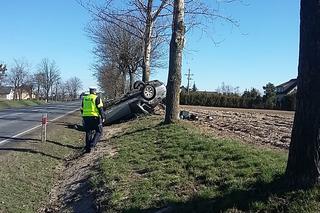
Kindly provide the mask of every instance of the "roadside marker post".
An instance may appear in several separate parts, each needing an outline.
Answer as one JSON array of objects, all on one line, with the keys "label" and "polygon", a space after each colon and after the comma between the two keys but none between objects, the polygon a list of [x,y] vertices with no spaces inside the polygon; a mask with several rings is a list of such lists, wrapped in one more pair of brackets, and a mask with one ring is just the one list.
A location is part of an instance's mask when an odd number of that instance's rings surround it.
[{"label": "roadside marker post", "polygon": [[46,129],[48,128],[46,128],[48,121],[48,117],[47,113],[46,113],[42,115],[42,119],[41,132],[41,140],[42,142],[46,142],[46,138],[47,136]]}]

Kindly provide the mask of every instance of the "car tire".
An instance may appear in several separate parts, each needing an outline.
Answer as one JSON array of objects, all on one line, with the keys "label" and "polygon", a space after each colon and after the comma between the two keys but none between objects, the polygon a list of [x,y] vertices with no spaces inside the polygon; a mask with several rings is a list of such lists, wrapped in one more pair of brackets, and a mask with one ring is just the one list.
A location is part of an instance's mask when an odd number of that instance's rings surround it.
[{"label": "car tire", "polygon": [[144,88],[145,84],[143,81],[138,81],[134,82],[133,88],[136,89],[142,90],[140,89]]},{"label": "car tire", "polygon": [[148,101],[149,101],[155,98],[156,94],[156,90],[154,86],[148,84],[146,85],[145,85],[142,91],[142,97]]}]

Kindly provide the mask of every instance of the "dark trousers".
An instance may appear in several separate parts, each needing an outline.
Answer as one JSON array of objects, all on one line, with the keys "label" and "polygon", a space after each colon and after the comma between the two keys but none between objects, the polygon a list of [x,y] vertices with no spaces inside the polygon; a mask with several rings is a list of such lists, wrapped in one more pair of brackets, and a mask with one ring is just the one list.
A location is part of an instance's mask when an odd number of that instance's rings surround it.
[{"label": "dark trousers", "polygon": [[99,140],[103,132],[102,122],[100,117],[93,117],[89,116],[87,117],[83,117],[84,124],[84,128],[86,133],[86,148],[91,148],[95,146]]}]

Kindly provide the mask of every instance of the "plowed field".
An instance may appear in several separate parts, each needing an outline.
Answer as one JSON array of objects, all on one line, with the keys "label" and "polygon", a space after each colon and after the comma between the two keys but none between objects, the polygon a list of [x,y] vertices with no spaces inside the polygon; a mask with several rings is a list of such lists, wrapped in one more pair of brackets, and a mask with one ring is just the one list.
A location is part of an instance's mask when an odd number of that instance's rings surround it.
[{"label": "plowed field", "polygon": [[197,115],[199,119],[192,121],[196,124],[205,127],[208,131],[212,130],[220,136],[227,137],[236,137],[243,141],[252,143],[265,144],[287,149],[289,146],[294,114],[294,112],[283,111],[263,110],[242,109],[224,108],[194,106],[181,106],[181,109]]}]

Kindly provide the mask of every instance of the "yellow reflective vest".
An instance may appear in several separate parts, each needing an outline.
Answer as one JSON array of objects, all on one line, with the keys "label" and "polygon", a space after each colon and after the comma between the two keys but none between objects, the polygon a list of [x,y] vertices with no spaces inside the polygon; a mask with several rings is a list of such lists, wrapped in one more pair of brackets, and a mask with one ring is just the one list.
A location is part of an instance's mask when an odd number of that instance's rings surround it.
[{"label": "yellow reflective vest", "polygon": [[98,106],[96,106],[96,100],[98,97],[98,96],[94,94],[89,94],[91,95],[84,96],[83,99],[83,111],[82,115],[83,117],[92,116],[98,117],[99,115],[99,108],[103,107],[103,104],[101,100]]}]

